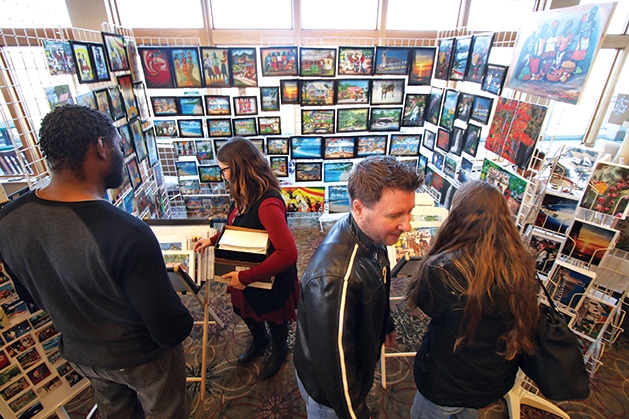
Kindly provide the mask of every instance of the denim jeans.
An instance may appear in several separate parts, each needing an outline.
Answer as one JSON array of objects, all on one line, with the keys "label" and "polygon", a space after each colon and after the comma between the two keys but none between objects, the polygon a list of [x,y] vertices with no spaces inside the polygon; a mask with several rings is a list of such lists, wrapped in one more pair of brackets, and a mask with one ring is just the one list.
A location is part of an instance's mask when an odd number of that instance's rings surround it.
[{"label": "denim jeans", "polygon": [[417,390],[410,412],[410,419],[479,419],[479,414],[477,409],[460,407],[455,407],[441,406],[433,403],[427,399]]},{"label": "denim jeans", "polygon": [[109,369],[79,365],[70,363],[77,372],[87,378],[94,389],[98,411],[103,419],[142,419],[146,417],[153,419],[189,419],[190,413],[190,397],[186,388],[186,366],[183,345],[179,344],[169,349],[154,360],[138,366],[119,369]]},{"label": "denim jeans", "polygon": [[330,407],[326,406],[315,401],[306,391],[296,371],[296,377],[300,393],[306,404],[307,418],[310,419],[338,419],[338,417],[334,410]]}]

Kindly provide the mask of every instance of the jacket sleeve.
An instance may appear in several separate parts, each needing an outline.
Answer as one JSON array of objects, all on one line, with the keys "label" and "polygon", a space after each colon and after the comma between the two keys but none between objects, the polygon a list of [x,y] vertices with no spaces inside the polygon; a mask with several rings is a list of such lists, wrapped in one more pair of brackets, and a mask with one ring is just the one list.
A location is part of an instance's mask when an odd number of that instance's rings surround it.
[{"label": "jacket sleeve", "polygon": [[459,301],[459,295],[447,285],[445,278],[446,274],[443,267],[438,267],[430,266],[426,280],[421,282],[418,295],[417,306],[427,315],[434,318],[438,318],[441,315],[451,310],[454,305],[458,305]]}]

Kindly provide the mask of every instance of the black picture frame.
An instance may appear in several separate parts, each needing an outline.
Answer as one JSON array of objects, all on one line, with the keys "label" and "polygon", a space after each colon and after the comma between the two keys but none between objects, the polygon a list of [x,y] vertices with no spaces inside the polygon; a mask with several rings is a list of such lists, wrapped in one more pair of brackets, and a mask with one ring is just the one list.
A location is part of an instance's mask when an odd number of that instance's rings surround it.
[{"label": "black picture frame", "polygon": [[298,56],[298,47],[294,46],[281,46],[277,47],[272,47],[260,48],[260,52],[261,72],[264,77],[285,76],[298,76],[299,67]]},{"label": "black picture frame", "polygon": [[422,144],[422,146],[431,151],[433,151],[435,146],[436,140],[436,133],[430,130],[425,130],[424,133]]},{"label": "black picture frame", "polygon": [[245,137],[258,135],[257,126],[257,122],[255,117],[247,117],[245,118],[232,118],[232,124],[233,134],[236,136],[240,136]]},{"label": "black picture frame", "polygon": [[299,79],[280,79],[280,89],[281,97],[280,95],[281,104],[300,104],[300,86]]},{"label": "black picture frame", "polygon": [[205,95],[204,97],[206,116],[232,116],[230,96],[224,95]]},{"label": "black picture frame", "polygon": [[435,57],[436,47],[416,47],[418,48],[411,48],[408,84],[409,86],[416,85],[430,85],[435,62]]},{"label": "black picture frame", "polygon": [[421,134],[391,134],[389,144],[389,155],[394,156],[414,157],[419,155],[419,153],[422,136]]},{"label": "black picture frame", "polygon": [[105,32],[101,32],[106,54],[106,58],[109,68],[112,72],[119,71],[126,71],[130,69],[129,62],[126,49],[124,36],[118,34]]},{"label": "black picture frame", "polygon": [[434,78],[442,80],[448,80],[450,73],[450,67],[452,59],[453,50],[455,42],[455,38],[447,38],[439,40],[439,45],[437,51],[437,59],[436,61]]},{"label": "black picture frame", "polygon": [[472,106],[472,110],[470,116],[470,120],[478,122],[486,126],[491,115],[493,103],[493,99],[484,96],[476,95]]},{"label": "black picture frame", "polygon": [[269,163],[272,170],[276,177],[281,178],[287,178],[289,174],[288,173],[288,156],[270,156],[269,159]]},{"label": "black picture frame", "polygon": [[466,129],[464,145],[462,151],[471,156],[475,157],[477,153],[480,140],[482,132],[482,127],[469,123]]},{"label": "black picture frame", "polygon": [[259,135],[281,135],[281,120],[280,116],[257,116],[258,126],[258,131]]},{"label": "black picture frame", "polygon": [[316,134],[331,134],[335,132],[335,109],[301,109],[301,135]]},{"label": "black picture frame", "polygon": [[425,94],[407,93],[404,102],[403,115],[401,125],[403,127],[422,127],[425,121],[424,117],[426,111],[429,95]]},{"label": "black picture frame", "polygon": [[274,112],[280,110],[280,87],[260,87],[260,107],[261,111],[268,112]]},{"label": "black picture frame", "polygon": [[371,89],[371,79],[356,79],[345,78],[336,80],[336,105],[351,105],[368,104],[370,103]]},{"label": "black picture frame", "polygon": [[292,136],[290,139],[290,154],[292,160],[301,159],[323,159],[323,140],[321,136]]},{"label": "black picture frame", "polygon": [[454,123],[457,106],[459,97],[459,91],[454,89],[446,89],[445,92],[442,105],[442,108],[439,120],[439,126],[449,130],[452,129]]},{"label": "black picture frame", "polygon": [[97,81],[106,81],[110,80],[110,75],[107,63],[105,57],[105,50],[103,44],[90,44],[92,54],[93,62],[97,77]]},{"label": "black picture frame", "polygon": [[109,98],[108,89],[102,89],[94,91],[94,95],[98,110],[113,119],[113,115]]},{"label": "black picture frame", "polygon": [[229,48],[229,54],[231,66],[231,71],[232,87],[258,87],[257,56],[257,48],[253,47],[243,47],[241,48]]},{"label": "black picture frame", "polygon": [[331,106],[335,105],[335,100],[336,96],[335,91],[336,82],[332,79],[299,79],[299,101],[302,106]]},{"label": "black picture frame", "polygon": [[180,46],[170,48],[171,57],[171,61],[174,77],[175,87],[180,88],[199,88],[203,87],[203,74],[198,47]]},{"label": "black picture frame", "polygon": [[373,79],[371,85],[371,94],[370,101],[371,105],[401,105],[404,101],[404,97],[406,81],[405,79],[391,79],[380,78],[376,79]]},{"label": "black picture frame", "polygon": [[295,162],[295,182],[321,182],[323,178],[322,177],[322,162]]},{"label": "black picture frame", "polygon": [[434,150],[438,149],[446,153],[450,150],[450,131],[440,128],[438,128],[436,141]]},{"label": "black picture frame", "polygon": [[163,96],[152,96],[150,99],[153,113],[156,117],[165,116],[175,116],[179,115],[179,111],[177,97]]},{"label": "black picture frame", "polygon": [[374,47],[365,47],[339,46],[338,57],[338,76],[369,76],[373,73]]},{"label": "black picture frame", "polygon": [[487,33],[489,34],[474,35],[471,48],[469,60],[464,80],[476,83],[481,83],[486,73],[490,53],[495,35],[494,33]]},{"label": "black picture frame", "polygon": [[373,75],[406,75],[409,73],[410,61],[410,48],[402,47],[393,47],[377,46],[376,48],[373,69]]},{"label": "black picture frame", "polygon": [[271,156],[272,155],[289,155],[289,137],[266,137],[266,145],[267,155]]},{"label": "black picture frame", "polygon": [[439,117],[444,93],[444,89],[436,87],[431,87],[429,102],[426,109],[425,120],[433,125],[437,126],[439,121]]},{"label": "black picture frame", "polygon": [[508,66],[493,64],[487,64],[487,66],[485,74],[481,84],[481,90],[485,91],[492,94],[499,96],[501,94],[502,90],[508,70]]},{"label": "black picture frame", "polygon": [[202,66],[203,83],[205,87],[212,88],[224,88],[232,86],[232,75],[229,49],[227,48],[200,46],[200,58]]},{"label": "black picture frame", "polygon": [[231,137],[233,136],[232,125],[230,118],[207,118],[206,122],[208,130],[208,137],[212,138]]},{"label": "black picture frame", "polygon": [[185,138],[204,138],[203,128],[203,124],[201,119],[179,119],[177,121],[179,133],[180,137]]},{"label": "black picture frame", "polygon": [[356,158],[361,158],[366,157],[372,155],[385,155],[387,151],[388,147],[388,135],[372,135],[356,136]]},{"label": "black picture frame", "polygon": [[369,107],[363,108],[338,108],[336,114],[336,132],[341,133],[367,131],[369,127]]},{"label": "black picture frame", "polygon": [[92,54],[91,47],[91,43],[75,41],[70,42],[76,69],[76,73],[79,83],[85,84],[99,82]]},{"label": "black picture frame", "polygon": [[473,36],[467,36],[465,37],[457,37],[455,40],[452,56],[449,79],[456,81],[460,81],[464,80],[468,64]]},{"label": "black picture frame", "polygon": [[459,156],[461,155],[462,150],[464,146],[465,138],[465,129],[454,125],[450,131],[450,144],[449,153]]},{"label": "black picture frame", "polygon": [[219,165],[198,165],[199,180],[203,183],[215,183],[223,181]]},{"label": "black picture frame", "polygon": [[233,111],[235,116],[241,116],[258,115],[258,105],[256,96],[236,96],[232,98],[233,100]]},{"label": "black picture frame", "polygon": [[335,136],[331,137],[325,137],[323,140],[323,157],[325,160],[346,159],[351,159],[355,157],[355,137],[351,136]]},{"label": "black picture frame", "polygon": [[335,77],[336,73],[336,56],[337,52],[336,48],[318,48],[300,47],[299,52],[299,75],[302,77]]},{"label": "black picture frame", "polygon": [[471,112],[474,99],[474,95],[469,93],[464,92],[460,92],[459,99],[457,105],[455,116],[455,119],[468,123]]},{"label": "black picture frame", "polygon": [[402,107],[390,107],[386,108],[374,107],[370,107],[370,115],[369,130],[374,132],[391,131],[400,131],[401,121]]},{"label": "black picture frame", "polygon": [[205,111],[202,96],[178,96],[176,98],[179,111],[179,115],[184,116],[205,116]]}]

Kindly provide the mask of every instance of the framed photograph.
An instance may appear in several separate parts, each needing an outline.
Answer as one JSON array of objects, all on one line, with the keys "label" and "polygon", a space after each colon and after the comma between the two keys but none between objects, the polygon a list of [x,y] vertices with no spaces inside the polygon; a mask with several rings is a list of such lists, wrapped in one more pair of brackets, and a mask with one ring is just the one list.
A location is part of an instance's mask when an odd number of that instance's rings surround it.
[{"label": "framed photograph", "polygon": [[175,120],[154,120],[153,122],[155,130],[156,135],[159,137],[169,137],[173,138],[178,137],[177,125]]},{"label": "framed photograph", "polygon": [[300,104],[300,92],[299,79],[280,79],[281,104]]},{"label": "framed photograph", "polygon": [[470,116],[471,120],[478,122],[486,126],[489,120],[492,108],[493,103],[493,99],[481,96],[475,95]]},{"label": "framed photograph", "polygon": [[410,63],[409,57],[410,53],[410,48],[377,46],[375,54],[374,75],[408,75]]},{"label": "framed photograph", "polygon": [[222,182],[223,180],[221,174],[220,169],[218,165],[199,165],[198,170],[200,181],[205,183],[212,182]]},{"label": "framed photograph", "polygon": [[578,200],[568,195],[546,191],[542,199],[539,210],[535,219],[534,225],[545,230],[561,234],[565,234],[574,218],[576,209],[578,204]]},{"label": "framed photograph", "polygon": [[139,169],[138,163],[135,157],[132,157],[126,164],[132,188],[137,189],[141,185],[142,181],[141,175]]},{"label": "framed photograph", "polygon": [[349,177],[350,172],[353,167],[353,162],[324,162],[323,164],[324,182],[347,182]]},{"label": "framed photograph", "polygon": [[176,98],[179,111],[180,115],[185,116],[201,116],[205,115],[203,103],[203,98],[200,96],[181,96]]},{"label": "framed photograph", "polygon": [[481,136],[482,129],[480,126],[470,123],[467,127],[465,134],[465,138],[464,145],[462,151],[473,157],[475,157],[478,150],[478,147]]},{"label": "framed photograph", "polygon": [[223,119],[215,118],[208,118],[207,121],[208,132],[208,136],[212,138],[219,137],[232,137],[232,128],[231,119],[227,118],[221,118]]},{"label": "framed photograph", "polygon": [[343,132],[350,132],[367,131],[369,127],[368,123],[369,121],[369,107],[363,108],[341,108],[337,109],[337,122],[336,131],[340,133]]},{"label": "framed photograph", "polygon": [[401,127],[420,127],[424,125],[424,117],[429,96],[428,94],[409,94],[407,93],[405,97]]},{"label": "framed photograph", "polygon": [[301,47],[300,49],[299,76],[316,77],[334,77],[336,73],[335,69],[336,61],[336,48],[313,48]]},{"label": "framed photograph", "polygon": [[556,259],[565,237],[558,235],[550,234],[538,229],[533,229],[530,235],[528,246],[536,260],[535,264],[536,270],[548,275]]},{"label": "framed photograph", "polygon": [[428,105],[426,112],[425,119],[428,122],[436,126],[437,126],[439,121],[439,117],[443,96],[443,89],[441,88],[431,87],[430,99]]},{"label": "framed photograph", "polygon": [[402,104],[404,99],[405,79],[373,79],[371,87],[371,105],[387,105]]},{"label": "framed photograph", "polygon": [[258,117],[258,129],[259,135],[281,135],[281,120],[279,116],[275,117]]},{"label": "framed photograph", "polygon": [[123,36],[118,34],[102,32],[102,36],[105,47],[107,61],[109,65],[109,68],[112,72],[117,71],[125,71],[130,69],[125,44],[125,40]]},{"label": "framed photograph", "polygon": [[596,279],[596,273],[592,271],[572,265],[561,260],[556,260],[553,265],[546,284],[546,288],[554,302],[573,308],[576,308],[589,286]]},{"label": "framed photograph", "polygon": [[280,91],[279,87],[260,87],[260,105],[262,111],[272,112],[280,110]]},{"label": "framed photograph", "polygon": [[610,320],[610,316],[616,307],[614,304],[596,298],[588,295],[583,298],[580,305],[577,309],[577,314],[571,326],[575,331],[580,332],[596,340],[605,329]]},{"label": "framed photograph", "polygon": [[260,60],[262,68],[262,75],[266,77],[279,76],[298,76],[298,47],[294,46],[288,46],[286,47],[278,47],[260,48]]},{"label": "framed photograph", "polygon": [[370,131],[399,131],[400,129],[402,109],[401,107],[389,108],[370,107]]},{"label": "framed photograph", "polygon": [[231,110],[230,97],[222,95],[205,95],[205,105],[206,115],[211,116],[231,116]]},{"label": "framed photograph", "polygon": [[324,140],[324,159],[350,159],[355,157],[355,137],[326,137]]},{"label": "framed photograph", "polygon": [[303,182],[322,181],[322,162],[295,162],[295,182]]},{"label": "framed photograph", "polygon": [[437,65],[436,63],[434,78],[442,80],[448,80],[450,73],[450,69],[455,41],[455,38],[449,38],[445,39],[440,39],[437,54]]},{"label": "framed photograph", "polygon": [[289,139],[285,137],[268,137],[266,140],[266,147],[268,155],[289,155]]},{"label": "framed photograph", "polygon": [[212,140],[196,140],[195,143],[196,152],[196,156],[199,161],[206,161],[214,159],[213,144]]},{"label": "framed photograph", "polygon": [[177,97],[170,97],[154,96],[150,98],[150,99],[153,110],[153,112],[156,117],[163,116],[174,116],[179,115],[179,111],[177,105]]},{"label": "framed photograph", "polygon": [[455,115],[455,118],[464,122],[468,122],[471,114],[474,99],[474,95],[469,93],[460,92]]},{"label": "framed photograph", "polygon": [[629,168],[625,165],[621,165],[605,162],[599,162],[595,166],[582,198],[579,207],[618,218],[625,218],[627,214],[629,189]]},{"label": "framed photograph", "polygon": [[472,39],[471,35],[468,37],[459,37],[455,38],[455,42],[452,57],[449,80],[460,81],[464,79],[466,72]]},{"label": "framed photograph", "polygon": [[409,74],[408,85],[430,85],[433,71],[436,47],[419,47],[417,48],[412,48],[410,54],[410,70]]},{"label": "framed photograph", "polygon": [[179,131],[181,137],[204,137],[203,132],[202,119],[180,119],[177,120]]},{"label": "framed photograph", "polygon": [[507,72],[509,67],[500,65],[492,64],[487,64],[486,68],[486,72],[484,78],[482,79],[481,90],[485,91],[492,94],[499,96],[502,90]]},{"label": "framed photograph", "polygon": [[436,133],[432,131],[428,130],[424,130],[424,136],[422,145],[429,150],[433,151],[435,146],[436,140]]},{"label": "framed photograph", "polygon": [[338,76],[345,75],[368,76],[372,74],[373,65],[374,47],[355,47],[339,46],[338,71]]},{"label": "framed photograph", "polygon": [[194,47],[177,47],[170,50],[175,83],[175,87],[180,88],[198,88],[202,87],[202,78],[201,71],[198,48]]},{"label": "framed photograph", "polygon": [[203,82],[206,88],[220,88],[229,87],[232,85],[231,70],[229,59],[229,52],[228,48],[207,47],[200,47],[200,51],[203,71]]},{"label": "framed photograph", "polygon": [[92,55],[94,62],[94,66],[96,73],[96,77],[98,81],[110,80],[110,76],[106,61],[105,60],[105,55],[104,48],[102,44],[90,44]]},{"label": "framed photograph", "polygon": [[91,44],[83,42],[71,41],[71,45],[76,68],[76,72],[79,83],[90,83],[97,82],[98,78],[91,53]]},{"label": "framed photograph", "polygon": [[279,157],[277,156],[271,156],[269,159],[270,166],[274,174],[279,178],[283,178],[288,177],[288,157],[284,156]]},{"label": "framed photograph", "polygon": [[76,70],[75,63],[70,42],[53,40],[43,40],[43,45],[49,71],[51,75],[74,75]]},{"label": "framed photograph", "polygon": [[323,141],[322,137],[295,136],[290,138],[290,151],[291,159],[323,159]]},{"label": "framed photograph", "polygon": [[356,157],[361,158],[366,157],[372,155],[385,155],[387,150],[387,135],[370,135],[366,136],[360,136],[356,137]]},{"label": "framed photograph", "polygon": [[450,132],[447,130],[439,128],[437,134],[436,145],[435,143],[436,147],[437,148],[447,153],[449,151],[450,147]]},{"label": "framed photograph", "polygon": [[421,140],[421,134],[392,134],[390,138],[389,155],[396,156],[419,156],[419,148]]},{"label": "framed photograph", "polygon": [[613,248],[618,237],[619,231],[607,228],[581,220],[573,219],[572,224],[567,232],[567,238],[559,254],[573,258],[591,265],[598,266],[603,258],[607,253],[609,249]]},{"label": "framed photograph", "polygon": [[113,116],[108,93],[108,89],[104,89],[100,90],[94,91],[94,95],[97,107],[97,109],[106,115],[113,119]]},{"label": "framed photograph", "polygon": [[441,114],[439,121],[439,126],[449,130],[452,129],[454,122],[456,109],[457,107],[459,95],[459,91],[452,89],[446,89],[442,107]]},{"label": "framed photograph", "polygon": [[488,67],[488,61],[494,37],[494,33],[488,33],[490,34],[479,35],[475,35],[474,34],[470,51],[469,60],[465,75],[464,80],[476,83],[481,83]]},{"label": "framed photograph", "polygon": [[450,132],[450,147],[449,152],[457,156],[461,155],[464,146],[465,136],[465,129],[461,128],[457,126],[453,126]]},{"label": "framed photograph", "polygon": [[332,186],[331,184],[328,189],[329,213],[342,213],[351,211],[351,206],[349,201],[349,197],[346,185],[338,185]]},{"label": "framed photograph", "polygon": [[235,136],[241,136],[245,137],[258,135],[257,128],[256,117],[250,117],[248,118],[236,118],[232,119],[233,128],[233,132]]},{"label": "framed photograph", "polygon": [[232,85],[235,87],[257,87],[258,83],[257,70],[257,55],[255,47],[251,48],[229,48],[229,52],[231,67],[231,71]]},{"label": "framed photograph", "polygon": [[438,170],[443,171],[444,162],[445,158],[444,154],[438,151],[434,151],[432,155],[431,162],[433,166],[435,166]]},{"label": "framed photograph", "polygon": [[371,83],[369,79],[336,79],[336,103],[340,105],[349,104],[349,105],[356,104],[369,104],[370,92]]},{"label": "framed photograph", "polygon": [[302,106],[326,106],[335,104],[335,80],[330,80],[320,79],[318,80],[299,80],[299,84],[300,102]]},{"label": "framed photograph", "polygon": [[329,134],[334,133],[335,110],[311,110],[301,109],[301,132],[303,135],[310,134]]},{"label": "framed photograph", "polygon": [[125,107],[127,119],[131,120],[139,116],[139,112],[135,94],[133,89],[133,85],[132,80],[130,75],[125,75],[121,76],[118,76],[117,80],[120,87]]},{"label": "framed photograph", "polygon": [[137,161],[142,162],[148,155],[147,147],[146,147],[142,125],[140,119],[136,119],[130,122],[129,125],[133,141],[134,148],[136,153]]},{"label": "framed photograph", "polygon": [[170,58],[170,48],[152,47],[139,47],[138,49],[147,88],[171,88],[175,87],[174,78],[174,72]]}]

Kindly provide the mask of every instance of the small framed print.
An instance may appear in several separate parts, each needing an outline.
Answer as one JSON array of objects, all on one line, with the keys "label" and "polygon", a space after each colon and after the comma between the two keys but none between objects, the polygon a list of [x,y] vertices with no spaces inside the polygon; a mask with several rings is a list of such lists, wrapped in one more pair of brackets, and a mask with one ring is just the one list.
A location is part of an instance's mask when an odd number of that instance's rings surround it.
[{"label": "small framed print", "polygon": [[372,155],[385,155],[387,150],[387,135],[370,135],[366,136],[358,136],[356,139],[356,157],[361,158],[366,157]]},{"label": "small framed print", "polygon": [[222,182],[223,180],[221,174],[220,169],[218,165],[199,165],[198,170],[200,181],[205,183],[212,182]]},{"label": "small framed print", "polygon": [[231,76],[231,69],[229,59],[229,52],[227,48],[207,47],[201,47],[200,50],[203,72],[203,82],[206,88],[217,88],[230,87],[232,83]]},{"label": "small framed print", "polygon": [[428,130],[424,130],[424,136],[422,145],[429,150],[434,150],[436,139],[436,133],[432,131]]},{"label": "small framed print", "polygon": [[196,140],[195,143],[196,155],[197,159],[201,162],[202,161],[213,160],[214,158],[213,148],[213,144],[212,140]]},{"label": "small framed print", "polygon": [[257,87],[258,83],[257,68],[257,51],[255,47],[250,48],[229,48],[229,52],[231,67],[231,71],[232,85],[235,87]]},{"label": "small framed print", "polygon": [[290,147],[291,159],[295,160],[298,159],[322,159],[323,141],[322,137],[295,136],[290,138]]},{"label": "small framed print", "polygon": [[119,125],[118,130],[121,137],[121,144],[123,148],[123,152],[125,157],[129,157],[130,155],[134,153],[133,139],[130,131],[129,124],[124,124],[120,126]]},{"label": "small framed print", "polygon": [[494,33],[479,35],[474,35],[472,43],[469,61],[465,76],[465,80],[470,82],[481,83],[488,67],[488,60],[493,42],[494,37]]},{"label": "small framed print", "polygon": [[113,116],[108,93],[108,89],[104,89],[95,91],[94,92],[95,99],[98,110],[113,119]]},{"label": "small framed print", "polygon": [[75,74],[76,69],[71,47],[69,42],[54,40],[47,40],[43,40],[43,45],[48,66],[51,75],[71,75]]},{"label": "small framed print", "polygon": [[175,120],[153,120],[155,132],[158,137],[169,137],[173,138],[178,137],[177,125]]},{"label": "small framed print", "polygon": [[212,138],[219,137],[232,137],[232,128],[231,119],[227,118],[221,118],[223,119],[215,118],[208,118],[207,121],[208,132],[208,136]]},{"label": "small framed print", "polygon": [[204,116],[204,111],[203,100],[201,96],[184,96],[182,97],[178,97],[176,98],[180,115],[185,116]]},{"label": "small framed print", "polygon": [[322,181],[322,162],[295,162],[295,182],[303,182]]},{"label": "small framed print", "polygon": [[298,79],[280,79],[281,104],[300,104],[300,88]]},{"label": "small framed print", "polygon": [[234,109],[234,113],[236,116],[253,115],[258,115],[257,96],[238,96],[233,98]]},{"label": "small framed print", "polygon": [[434,65],[434,61],[436,48],[432,47],[419,47],[417,48],[412,48],[410,58],[410,70],[409,74],[408,85],[430,85]]},{"label": "small framed print", "polygon": [[405,79],[373,79],[371,86],[371,105],[386,105],[403,104],[404,96]]},{"label": "small framed print", "polygon": [[200,64],[198,47],[178,47],[170,49],[173,71],[174,69],[175,86],[179,88],[198,88],[202,87],[202,76]]},{"label": "small framed print", "polygon": [[340,213],[349,212],[351,209],[346,185],[332,185],[328,187],[329,213]]},{"label": "small framed print", "polygon": [[431,161],[432,165],[436,167],[438,170],[443,171],[444,162],[445,158],[444,154],[438,151],[434,151],[432,155]]},{"label": "small framed print", "polygon": [[324,162],[323,164],[324,182],[347,182],[350,172],[353,167],[353,162]]},{"label": "small framed print", "polygon": [[289,139],[285,137],[267,137],[266,142],[267,155],[289,155]]},{"label": "small framed print", "polygon": [[179,115],[177,104],[177,97],[167,97],[155,96],[150,98],[153,112],[156,117],[161,116],[174,116]]},{"label": "small framed print", "polygon": [[450,141],[449,139],[450,145],[449,152],[457,156],[461,155],[464,144],[465,129],[455,126],[450,130]]},{"label": "small framed print", "polygon": [[337,109],[337,124],[336,131],[340,133],[345,132],[367,131],[369,127],[368,123],[369,121],[369,107],[363,108],[341,108]]},{"label": "small framed print", "polygon": [[310,134],[329,134],[334,133],[335,111],[333,110],[309,110],[301,109],[301,129],[303,135]]},{"label": "small framed print", "polygon": [[178,178],[179,176],[184,178],[192,176],[198,176],[198,168],[196,160],[176,160],[175,163]]},{"label": "small framed print", "polygon": [[418,163],[417,172],[425,176],[428,162],[427,156],[423,155],[419,155]]},{"label": "small framed print", "polygon": [[258,117],[258,131],[259,135],[281,135],[281,120],[279,116],[275,117]]},{"label": "small framed print", "polygon": [[323,159],[350,159],[355,157],[355,137],[326,137],[324,140],[324,152]]},{"label": "small framed print", "polygon": [[321,79],[317,80],[299,80],[299,87],[300,102],[302,106],[325,106],[334,105],[335,97],[335,80],[330,80]]},{"label": "small framed print", "polygon": [[572,265],[562,260],[556,260],[553,265],[546,284],[546,288],[554,302],[559,303],[572,308],[576,308],[589,286],[596,279],[596,273],[592,271]]},{"label": "small framed print", "polygon": [[102,32],[102,36],[105,47],[107,61],[109,64],[109,69],[112,71],[125,71],[130,69],[128,58],[125,46],[125,40],[123,36],[118,34]]},{"label": "small framed print", "polygon": [[443,89],[441,88],[431,87],[430,97],[426,112],[425,119],[428,122],[434,125],[438,125],[439,120],[439,116],[443,97]]},{"label": "small framed print", "polygon": [[127,119],[131,120],[139,116],[139,111],[135,94],[133,87],[132,80],[130,75],[123,75],[117,77],[118,84],[120,88],[125,107]]},{"label": "small framed print", "polygon": [[471,36],[467,37],[459,37],[455,38],[455,42],[452,57],[449,79],[452,80],[460,81],[464,79],[468,63],[472,38]]},{"label": "small framed print", "polygon": [[462,151],[475,158],[477,152],[482,130],[480,126],[470,123],[467,127],[465,134],[465,139],[463,149]]},{"label": "small framed print", "polygon": [[536,270],[548,275],[558,255],[561,246],[565,237],[560,235],[545,232],[542,230],[534,228],[530,235],[528,246],[536,260],[535,264]]},{"label": "small framed print", "polygon": [[336,79],[336,103],[340,105],[349,104],[347,105],[358,104],[369,104],[371,81],[368,79]]},{"label": "small framed print", "polygon": [[461,160],[459,173],[458,174],[457,179],[460,183],[464,183],[470,180],[471,180],[472,173],[473,169],[473,162],[463,157]]},{"label": "small framed print", "polygon": [[260,153],[264,155],[265,154],[264,145],[264,139],[259,139],[255,138],[257,139],[250,139],[250,140],[256,147],[260,152]]},{"label": "small framed print", "polygon": [[406,94],[404,104],[402,121],[401,126],[404,127],[422,127],[424,124],[424,116],[429,95],[427,94]]},{"label": "small framed print", "polygon": [[436,147],[437,148],[447,153],[449,151],[450,147],[450,132],[447,130],[439,128],[437,134],[436,145],[435,143]]},{"label": "small framed print", "polygon": [[260,105],[262,111],[269,112],[280,111],[280,94],[279,87],[260,87]]},{"label": "small framed print", "polygon": [[446,89],[441,112],[441,116],[439,120],[439,126],[449,130],[452,129],[455,117],[455,114],[458,101],[459,93],[457,90],[450,89]]},{"label": "small framed print", "polygon": [[474,99],[474,95],[468,93],[460,92],[455,115],[455,118],[464,122],[468,122],[471,112]]},{"label": "small framed print", "polygon": [[370,107],[370,131],[399,131],[401,122],[402,107],[386,108]]},{"label": "small framed print", "polygon": [[88,91],[87,93],[79,95],[76,98],[76,104],[84,106],[89,107],[93,109],[98,109],[97,106],[94,96],[94,94],[92,91]]},{"label": "small framed print", "polygon": [[137,189],[141,185],[142,181],[141,175],[139,169],[138,163],[135,157],[132,157],[126,164],[129,176],[133,189]]},{"label": "small framed print", "polygon": [[179,132],[181,137],[196,137],[200,138],[204,137],[203,132],[202,119],[180,119],[176,122],[178,123]]},{"label": "small framed print", "polygon": [[91,44],[83,42],[72,41],[71,44],[73,54],[76,67],[76,72],[79,83],[90,83],[97,82],[98,78],[91,53]]},{"label": "small framed print", "polygon": [[482,79],[481,90],[485,91],[492,94],[499,96],[501,93],[505,80],[508,69],[507,66],[492,64],[487,64],[487,69],[484,78]]},{"label": "small framed print", "polygon": [[213,142],[214,142],[215,154],[216,155],[221,147],[223,145],[228,141],[230,140],[226,139],[214,139]]},{"label": "small framed print", "polygon": [[260,60],[262,67],[262,74],[264,77],[283,76],[298,76],[298,51],[296,46],[288,46],[286,47],[278,47],[260,48]]},{"label": "small framed print", "polygon": [[607,253],[609,249],[613,248],[619,234],[619,231],[607,228],[581,220],[575,219],[567,233],[567,238],[559,254],[573,258],[591,265],[598,266],[603,258]]},{"label": "small framed print", "polygon": [[345,75],[368,76],[372,74],[374,51],[374,47],[350,47],[340,46],[338,54],[338,75]]},{"label": "small framed print", "polygon": [[576,331],[584,334],[596,340],[605,329],[610,320],[610,317],[616,305],[588,295],[583,298],[580,305],[576,310],[577,313],[571,327]]},{"label": "small framed print", "polygon": [[106,61],[105,60],[105,55],[104,48],[102,44],[90,44],[92,55],[94,62],[94,67],[96,72],[97,80],[100,81],[110,80],[110,77]]},{"label": "small framed print", "polygon": [[408,48],[394,47],[383,47],[377,46],[375,54],[374,75],[407,75],[409,72],[409,57],[410,49]]},{"label": "small framed print", "polygon": [[139,47],[138,51],[142,63],[142,67],[147,88],[171,88],[175,87],[173,69],[170,60],[170,48]]},{"label": "small framed print", "polygon": [[421,140],[421,134],[392,134],[390,140],[389,151],[389,155],[396,156],[419,156],[419,148]]},{"label": "small framed print", "polygon": [[251,117],[249,118],[236,118],[232,119],[233,128],[233,132],[235,136],[241,136],[245,137],[258,135],[257,129],[256,118]]},{"label": "small framed print", "polygon": [[222,95],[205,95],[205,105],[206,115],[211,116],[231,116],[231,110],[230,97]]},{"label": "small framed print", "polygon": [[473,102],[471,114],[470,115],[470,119],[485,125],[488,123],[492,108],[493,103],[493,99],[481,96],[476,95]]},{"label": "small framed print", "polygon": [[131,132],[133,143],[137,158],[138,162],[142,162],[148,155],[148,151],[145,143],[144,134],[142,130],[142,125],[140,119],[136,118],[128,124]]},{"label": "small framed print", "polygon": [[279,157],[277,156],[273,156],[269,158],[270,166],[274,174],[279,178],[283,178],[288,177],[288,157],[284,156]]},{"label": "small framed print", "polygon": [[435,71],[434,78],[442,80],[447,80],[450,74],[450,67],[452,59],[452,55],[455,41],[455,38],[440,39],[437,54],[437,63],[435,67]]},{"label": "small framed print", "polygon": [[335,77],[336,55],[336,48],[312,48],[300,47],[299,76],[314,77]]}]

